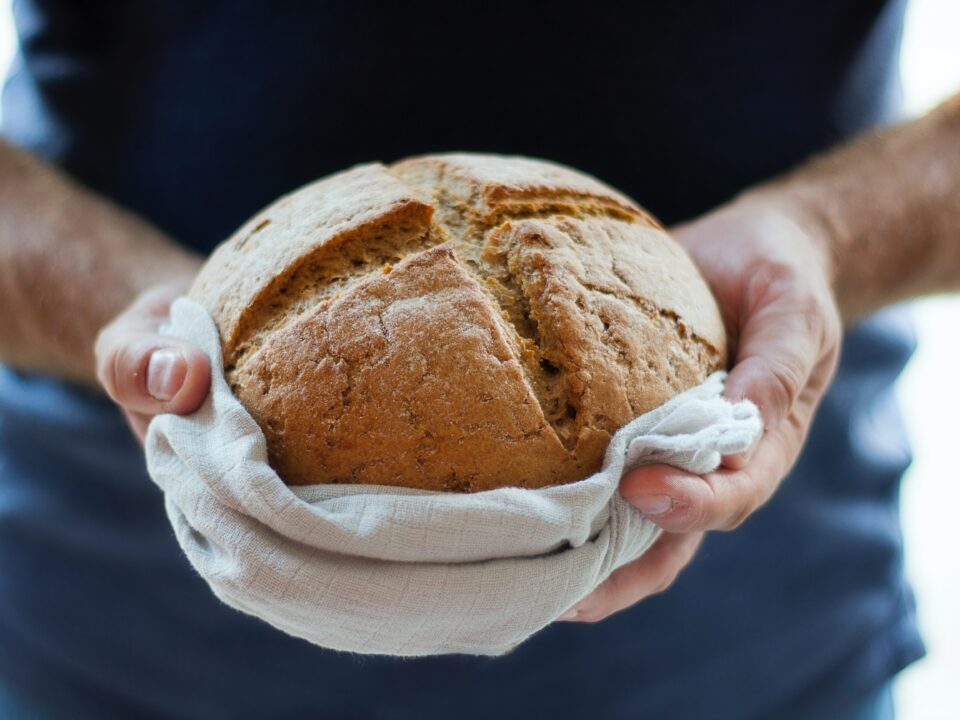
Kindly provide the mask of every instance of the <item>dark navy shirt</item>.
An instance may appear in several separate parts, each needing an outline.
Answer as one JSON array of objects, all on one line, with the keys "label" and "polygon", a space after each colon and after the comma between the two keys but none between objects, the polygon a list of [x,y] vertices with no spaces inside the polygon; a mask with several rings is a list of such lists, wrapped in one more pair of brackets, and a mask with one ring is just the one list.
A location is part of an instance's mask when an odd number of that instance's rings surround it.
[{"label": "dark navy shirt", "polygon": [[[2,96],[6,138],[57,164],[79,181],[146,217],[186,245],[206,253],[258,208],[306,181],[363,161],[445,150],[497,151],[544,157],[579,167],[624,190],[669,223],[694,216],[845,138],[895,116],[898,99],[896,64],[905,0],[791,0],[580,2],[459,2],[95,0],[19,0],[13,3],[22,48]],[[101,396],[56,380],[0,370],[0,682],[40,696],[65,717],[146,718],[678,718],[826,717],[868,692],[922,653],[910,593],[904,582],[897,505],[899,480],[909,458],[890,386],[913,349],[910,328],[897,311],[887,311],[847,334],[839,378],[824,401],[805,452],[772,501],[733,533],[711,535],[673,588],[597,625],[555,624],[501,659],[455,656],[409,660],[353,656],[319,649],[220,604],[183,558],[163,512],[161,494],[145,474],[143,456],[116,409]]]}]

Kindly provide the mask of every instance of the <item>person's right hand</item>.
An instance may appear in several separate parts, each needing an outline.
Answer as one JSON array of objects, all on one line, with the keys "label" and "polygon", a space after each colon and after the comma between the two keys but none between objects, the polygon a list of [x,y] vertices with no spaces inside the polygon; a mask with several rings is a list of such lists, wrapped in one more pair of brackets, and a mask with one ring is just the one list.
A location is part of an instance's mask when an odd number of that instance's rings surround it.
[{"label": "person's right hand", "polygon": [[734,530],[771,497],[798,457],[817,407],[834,374],[839,354],[842,324],[831,283],[834,273],[828,242],[820,228],[783,202],[746,194],[727,205],[670,232],[687,248],[714,292],[734,348],[734,364],[726,380],[724,394],[732,402],[747,398],[757,406],[765,422],[765,432],[753,449],[743,454],[724,457],[720,468],[700,476],[665,465],[649,465],[631,470],[621,479],[620,492],[625,499],[666,532],[647,554],[613,572],[607,580],[560,617],[564,620],[595,622],[667,588],[692,559],[704,532]]},{"label": "person's right hand", "polygon": [[208,394],[210,383],[210,362],[206,354],[198,347],[180,339],[158,333],[160,326],[167,318],[172,301],[186,289],[178,285],[161,285],[147,290],[99,332],[95,345],[97,376],[107,393],[122,409],[136,437],[143,442],[150,419],[161,413],[189,414],[199,408]]}]

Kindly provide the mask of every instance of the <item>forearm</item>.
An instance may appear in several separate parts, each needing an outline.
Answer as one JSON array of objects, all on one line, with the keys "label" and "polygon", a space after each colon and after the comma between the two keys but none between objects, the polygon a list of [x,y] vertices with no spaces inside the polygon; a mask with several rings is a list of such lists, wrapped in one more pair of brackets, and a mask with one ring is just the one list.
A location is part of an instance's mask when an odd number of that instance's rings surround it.
[{"label": "forearm", "polygon": [[160,282],[187,282],[201,262],[150,225],[75,184],[60,173],[0,141],[0,309],[0,362],[31,372],[43,372],[91,383],[95,382],[93,344],[98,330],[145,288]]},{"label": "forearm", "polygon": [[872,133],[810,162],[790,174],[744,194],[746,201],[760,198],[786,204],[821,239],[829,262],[836,296],[843,317],[847,322],[889,303],[924,294],[960,289],[960,94],[927,115],[912,122]]}]

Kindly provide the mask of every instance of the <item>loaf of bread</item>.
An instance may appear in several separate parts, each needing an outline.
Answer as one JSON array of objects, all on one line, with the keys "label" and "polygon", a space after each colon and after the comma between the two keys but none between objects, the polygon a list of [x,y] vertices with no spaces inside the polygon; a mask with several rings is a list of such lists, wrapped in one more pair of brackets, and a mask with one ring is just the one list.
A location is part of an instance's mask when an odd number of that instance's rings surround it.
[{"label": "loaf of bread", "polygon": [[271,464],[287,484],[370,483],[437,490],[474,492],[503,486],[540,487],[579,480],[598,470],[611,435],[623,424],[700,382],[726,361],[725,335],[717,306],[704,280],[682,248],[635,202],[590,177],[552,163],[517,157],[455,154],[411,158],[389,166],[365,164],[307,185],[267,207],[212,253],[189,294],[211,313],[220,331],[226,376],[234,392],[265,432]]}]

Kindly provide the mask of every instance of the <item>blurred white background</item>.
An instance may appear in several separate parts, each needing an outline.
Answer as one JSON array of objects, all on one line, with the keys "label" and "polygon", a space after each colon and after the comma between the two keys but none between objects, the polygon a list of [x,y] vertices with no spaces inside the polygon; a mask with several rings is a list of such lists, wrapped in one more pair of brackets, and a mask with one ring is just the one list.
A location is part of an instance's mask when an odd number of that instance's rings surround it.
[{"label": "blurred white background", "polygon": [[[904,672],[896,687],[897,714],[905,720],[960,720],[960,559],[956,551],[960,545],[954,533],[960,500],[960,472],[954,451],[960,441],[957,430],[960,425],[948,409],[960,406],[960,385],[956,358],[960,357],[960,298],[943,296],[914,303],[920,341],[919,348],[897,386],[914,450],[914,463],[903,482],[902,507],[908,573],[917,594],[921,628],[928,647],[928,656]],[[901,62],[908,111],[917,115],[960,88],[960,3],[956,0],[911,0]]]},{"label": "blurred white background", "polygon": [[[908,571],[918,597],[920,620],[930,655],[907,670],[898,682],[896,696],[898,717],[907,720],[960,720],[960,558],[955,551],[960,544],[953,534],[960,501],[957,461],[951,454],[960,439],[951,408],[960,407],[960,378],[956,373],[960,347],[960,298],[946,297],[914,302],[921,346],[899,382],[898,390],[915,450],[915,461],[905,480],[902,497]],[[908,112],[917,115],[960,88],[960,2],[956,0],[911,0],[902,55],[902,67]],[[8,1],[0,9],[0,68],[7,68],[15,43]]]}]

